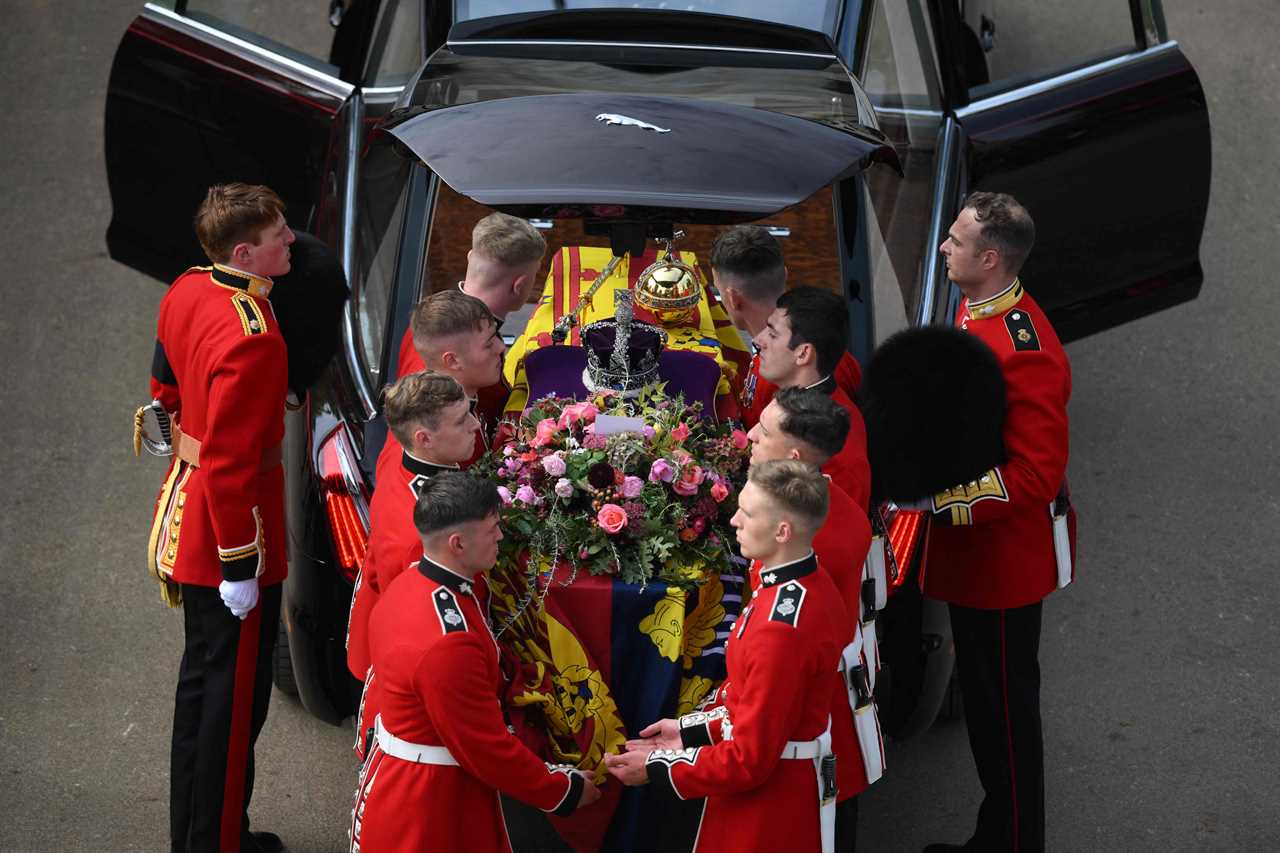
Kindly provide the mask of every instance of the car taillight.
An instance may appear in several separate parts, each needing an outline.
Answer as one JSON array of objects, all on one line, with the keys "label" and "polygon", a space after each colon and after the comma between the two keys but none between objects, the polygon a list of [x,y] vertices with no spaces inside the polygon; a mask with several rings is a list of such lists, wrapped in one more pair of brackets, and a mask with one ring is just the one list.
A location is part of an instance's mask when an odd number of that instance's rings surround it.
[{"label": "car taillight", "polygon": [[906,581],[914,554],[925,526],[925,513],[921,511],[907,510],[898,510],[890,522],[888,530],[889,542],[898,570],[897,575],[890,580],[891,589],[899,587]]},{"label": "car taillight", "polygon": [[329,522],[329,527],[339,568],[348,581],[354,582],[363,564],[369,535],[369,499],[346,426],[339,423],[321,443],[318,458],[318,471],[321,481],[321,488]]}]

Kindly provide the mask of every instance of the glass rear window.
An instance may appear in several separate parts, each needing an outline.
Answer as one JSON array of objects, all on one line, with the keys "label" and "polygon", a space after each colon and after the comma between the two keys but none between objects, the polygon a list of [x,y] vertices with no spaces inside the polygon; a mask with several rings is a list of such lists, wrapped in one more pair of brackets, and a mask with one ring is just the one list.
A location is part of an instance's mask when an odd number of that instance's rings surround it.
[{"label": "glass rear window", "polygon": [[519,13],[592,9],[652,9],[697,12],[766,21],[825,33],[833,37],[838,23],[839,3],[834,0],[819,2],[787,3],[774,0],[682,0],[678,5],[665,0],[542,0],[455,0],[455,22]]}]

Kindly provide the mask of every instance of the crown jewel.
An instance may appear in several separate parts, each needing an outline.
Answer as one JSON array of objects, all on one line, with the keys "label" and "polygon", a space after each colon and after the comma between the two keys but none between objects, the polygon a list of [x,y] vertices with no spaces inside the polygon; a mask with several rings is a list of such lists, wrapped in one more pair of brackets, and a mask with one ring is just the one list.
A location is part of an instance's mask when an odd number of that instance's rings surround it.
[{"label": "crown jewel", "polygon": [[582,329],[581,339],[587,355],[587,366],[583,374],[583,382],[588,391],[613,390],[629,397],[657,379],[660,357],[667,341],[667,335],[661,328],[634,319],[632,303],[633,293],[627,290],[615,291],[615,318],[591,323]]}]

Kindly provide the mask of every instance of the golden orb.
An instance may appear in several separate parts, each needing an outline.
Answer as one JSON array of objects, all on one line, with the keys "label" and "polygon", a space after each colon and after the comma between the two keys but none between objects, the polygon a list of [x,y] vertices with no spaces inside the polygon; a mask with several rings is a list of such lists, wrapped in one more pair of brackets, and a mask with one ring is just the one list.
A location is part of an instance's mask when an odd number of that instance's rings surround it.
[{"label": "golden orb", "polygon": [[664,257],[653,263],[642,272],[635,286],[635,302],[653,315],[658,322],[664,325],[673,325],[688,320],[700,302],[702,287],[697,273],[691,265],[670,257]]}]

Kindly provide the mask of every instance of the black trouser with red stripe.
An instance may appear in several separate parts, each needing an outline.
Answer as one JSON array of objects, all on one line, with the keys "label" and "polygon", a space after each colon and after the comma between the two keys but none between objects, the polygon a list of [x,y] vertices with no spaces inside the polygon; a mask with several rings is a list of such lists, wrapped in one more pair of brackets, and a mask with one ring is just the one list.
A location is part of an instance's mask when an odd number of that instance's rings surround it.
[{"label": "black trouser with red stripe", "polygon": [[224,604],[217,589],[183,584],[182,588],[185,632],[185,645],[176,692],[171,757],[171,843],[173,853],[239,853],[242,837],[248,834],[247,810],[254,779],[253,747],[266,719],[271,689],[271,658],[277,636],[282,588],[279,584],[261,589],[259,603],[244,621],[234,616]]},{"label": "black trouser with red stripe", "polygon": [[1025,853],[1041,853],[1044,849],[1044,779],[1038,653],[1041,629],[1042,602],[1027,606],[1002,610],[982,610],[950,605],[950,614],[970,745],[984,794],[974,835],[965,849]]}]

